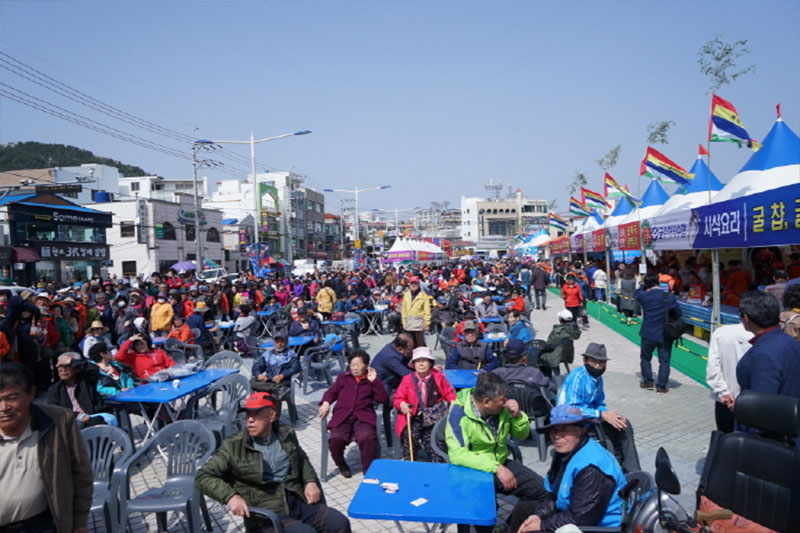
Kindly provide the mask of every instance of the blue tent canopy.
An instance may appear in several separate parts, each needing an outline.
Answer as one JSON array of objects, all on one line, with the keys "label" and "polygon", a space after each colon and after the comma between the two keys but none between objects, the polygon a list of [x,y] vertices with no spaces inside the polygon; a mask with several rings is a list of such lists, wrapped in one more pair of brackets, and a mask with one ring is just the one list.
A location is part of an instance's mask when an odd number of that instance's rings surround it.
[{"label": "blue tent canopy", "polygon": [[698,157],[695,162],[690,171],[696,177],[684,188],[679,189],[681,194],[688,194],[698,192],[717,191],[722,190],[723,185],[716,176],[709,168],[702,157]]},{"label": "blue tent canopy", "polygon": [[610,216],[613,217],[619,216],[623,216],[629,214],[634,208],[633,204],[625,197],[619,198],[619,200]]},{"label": "blue tent canopy", "polygon": [[654,206],[663,205],[668,200],[669,196],[657,180],[652,180],[645,193],[642,198],[642,202],[639,207],[639,209]]},{"label": "blue tent canopy", "polygon": [[765,170],[776,167],[800,164],[800,139],[782,120],[778,119],[765,138],[760,149],[754,153],[740,171],[757,170]]}]

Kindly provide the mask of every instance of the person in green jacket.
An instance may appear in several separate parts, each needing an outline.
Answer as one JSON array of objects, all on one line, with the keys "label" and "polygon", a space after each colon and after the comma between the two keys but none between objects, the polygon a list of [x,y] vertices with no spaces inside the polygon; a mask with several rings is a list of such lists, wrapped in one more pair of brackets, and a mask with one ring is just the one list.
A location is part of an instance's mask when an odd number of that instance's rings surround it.
[{"label": "person in green jacket", "polygon": [[[445,432],[448,455],[452,464],[489,472],[494,474],[495,490],[507,494],[512,494],[526,500],[543,501],[548,497],[543,478],[519,462],[509,458],[508,437],[522,441],[530,435],[530,423],[528,417],[520,408],[516,400],[506,398],[506,383],[502,377],[490,372],[479,374],[475,388],[460,390],[449,412]],[[493,531],[493,527],[473,526],[478,533]],[[458,525],[459,533],[468,530],[468,526]]]},{"label": "person in green jacket", "polygon": [[234,515],[245,517],[245,527],[248,532],[267,531],[270,525],[268,521],[252,517],[249,510],[251,506],[269,509],[278,515],[286,533],[347,533],[351,531],[349,520],[340,512],[325,505],[321,492],[319,480],[306,454],[300,446],[293,428],[276,424],[276,401],[268,392],[257,392],[250,395],[243,406],[246,411],[246,429],[226,439],[215,453],[197,473],[195,486],[203,494],[227,506]]}]

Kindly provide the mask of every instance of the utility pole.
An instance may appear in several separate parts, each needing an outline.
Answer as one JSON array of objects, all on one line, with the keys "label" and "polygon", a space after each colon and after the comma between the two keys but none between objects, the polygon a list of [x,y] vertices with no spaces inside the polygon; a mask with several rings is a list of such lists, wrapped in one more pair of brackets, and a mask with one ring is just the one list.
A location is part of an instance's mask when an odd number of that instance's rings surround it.
[{"label": "utility pole", "polygon": [[199,273],[203,268],[202,255],[201,234],[200,231],[200,209],[198,193],[198,187],[197,172],[198,164],[196,156],[196,152],[201,145],[193,141],[192,146],[192,160],[193,178],[194,200],[194,221],[195,233],[196,255],[196,267],[195,274]]}]

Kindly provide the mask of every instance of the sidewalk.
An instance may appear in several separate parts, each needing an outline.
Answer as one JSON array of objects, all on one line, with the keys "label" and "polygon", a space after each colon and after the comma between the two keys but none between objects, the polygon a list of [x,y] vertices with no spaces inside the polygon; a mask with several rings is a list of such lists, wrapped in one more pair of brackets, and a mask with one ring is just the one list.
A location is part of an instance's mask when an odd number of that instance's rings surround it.
[{"label": "sidewalk", "polygon": [[[653,473],[656,450],[662,445],[668,452],[682,485],[682,493],[676,499],[687,509],[694,509],[694,495],[711,431],[714,429],[713,404],[707,389],[674,369],[670,375],[669,394],[660,394],[639,389],[639,347],[596,320],[591,320],[591,326],[576,343],[576,365],[582,364],[579,355],[591,341],[606,344],[610,360],[604,379],[608,407],[619,411],[629,418],[635,431],[635,438],[643,469]],[[316,415],[318,402],[325,388],[324,383],[313,383],[314,390],[304,397],[299,390],[297,401],[299,420],[295,427],[300,442],[323,481],[323,490],[329,505],[345,513],[352,497],[363,477],[356,447],[352,444],[345,455],[354,473],[351,479],[344,479],[329,459],[328,476],[320,471],[321,427]],[[550,306],[546,311],[534,311],[532,316],[537,338],[546,338],[563,303],[548,294]],[[233,516],[219,503],[207,500],[216,532],[244,531],[239,518]],[[394,523],[368,520],[351,520],[354,532],[369,532],[396,531]],[[541,475],[546,475],[549,463],[539,463],[537,450],[528,442],[521,447],[525,464]],[[153,483],[164,469],[156,466],[134,480],[137,492]],[[155,515],[131,518],[135,533],[155,530]],[[370,336],[361,338],[365,344],[369,344],[368,353],[374,355],[392,338],[388,336]],[[169,531],[189,531],[183,516],[170,513],[167,520]],[[515,498],[499,499],[498,520],[503,521],[508,516]],[[405,531],[423,531],[422,524],[403,523]],[[383,457],[392,457],[393,450],[382,444]],[[98,531],[102,531],[101,522],[89,522]],[[436,357],[444,359],[442,349],[436,349]],[[284,409],[283,422],[288,422]]]}]

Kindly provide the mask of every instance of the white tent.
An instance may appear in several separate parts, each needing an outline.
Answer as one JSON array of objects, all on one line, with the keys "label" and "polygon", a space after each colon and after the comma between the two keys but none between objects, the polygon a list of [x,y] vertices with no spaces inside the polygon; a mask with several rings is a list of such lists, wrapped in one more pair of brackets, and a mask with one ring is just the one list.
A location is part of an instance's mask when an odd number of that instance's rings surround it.
[{"label": "white tent", "polygon": [[640,205],[626,216],[617,225],[621,225],[646,219],[652,217],[663,205],[667,201],[669,197],[657,180],[652,180],[645,193],[642,197],[642,201]]},{"label": "white tent", "polygon": [[667,213],[676,212],[693,208],[709,204],[712,197],[723,188],[722,184],[704,162],[702,156],[698,156],[690,171],[695,177],[686,188],[684,192],[677,192],[667,200],[664,204],[652,217],[657,217]]}]

